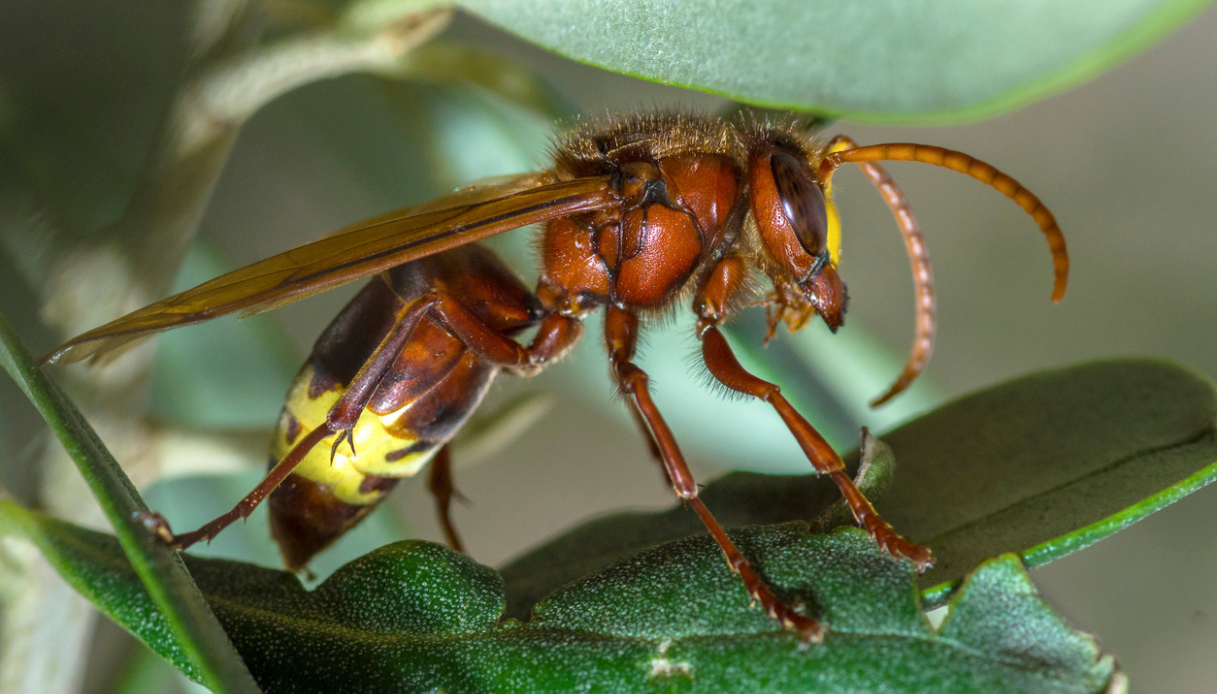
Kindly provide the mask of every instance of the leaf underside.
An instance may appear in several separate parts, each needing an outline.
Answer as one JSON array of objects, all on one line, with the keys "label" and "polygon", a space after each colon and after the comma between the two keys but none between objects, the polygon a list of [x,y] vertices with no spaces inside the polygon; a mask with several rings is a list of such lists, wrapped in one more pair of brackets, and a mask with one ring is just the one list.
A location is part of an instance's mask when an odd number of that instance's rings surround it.
[{"label": "leaf underside", "polygon": [[1081,82],[1150,44],[1209,4],[1204,0],[1026,0],[1016,3],[979,3],[968,0],[840,2],[829,0],[728,1],[691,3],[686,0],[636,0],[626,3],[580,0],[556,3],[545,0],[462,0],[462,8],[543,47],[579,61],[633,76],[721,95],[755,105],[809,111],[859,121],[892,121],[914,123],[981,118],[999,113]]}]

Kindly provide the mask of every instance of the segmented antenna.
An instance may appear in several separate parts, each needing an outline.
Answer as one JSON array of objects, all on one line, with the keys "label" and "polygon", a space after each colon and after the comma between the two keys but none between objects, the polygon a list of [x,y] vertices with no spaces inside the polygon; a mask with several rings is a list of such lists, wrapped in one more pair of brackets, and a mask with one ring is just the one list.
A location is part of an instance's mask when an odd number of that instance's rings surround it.
[{"label": "segmented antenna", "polygon": [[947,168],[965,174],[983,182],[1013,200],[1036,221],[1046,238],[1053,257],[1055,278],[1052,300],[1057,303],[1062,299],[1066,288],[1069,262],[1064,238],[1053,215],[1036,196],[1012,178],[989,164],[964,153],[939,147],[909,143],[887,143],[856,148],[828,154],[821,163],[819,173],[821,180],[827,180],[835,169],[844,163],[856,163],[882,161],[914,161]]},{"label": "segmented antenna", "polygon": [[[936,329],[936,305],[931,264],[926,243],[912,209],[902,191],[882,166],[872,162],[859,162],[858,165],[881,194],[896,220],[904,240],[911,267],[914,284],[915,308],[915,334],[909,357],[898,376],[888,390],[869,404],[877,408],[905,390],[923,371],[932,353]],[[851,138],[842,135],[834,138],[829,144],[829,151],[840,152],[856,149],[857,145]]]},{"label": "segmented antenna", "polygon": [[1052,253],[1055,277],[1052,300],[1059,303],[1066,288],[1069,263],[1064,237],[1051,213],[1038,198],[1014,179],[988,164],[964,153],[939,147],[909,143],[890,143],[858,147],[849,137],[839,136],[830,142],[829,149],[819,168],[820,183],[826,186],[834,171],[843,163],[857,163],[880,192],[896,219],[904,239],[914,279],[916,303],[916,330],[910,356],[896,380],[884,394],[870,403],[875,408],[901,392],[922,372],[932,352],[936,326],[936,311],[932,272],[925,242],[916,219],[903,193],[877,161],[914,161],[951,169],[977,179],[1007,196],[1033,217],[1045,235]]}]

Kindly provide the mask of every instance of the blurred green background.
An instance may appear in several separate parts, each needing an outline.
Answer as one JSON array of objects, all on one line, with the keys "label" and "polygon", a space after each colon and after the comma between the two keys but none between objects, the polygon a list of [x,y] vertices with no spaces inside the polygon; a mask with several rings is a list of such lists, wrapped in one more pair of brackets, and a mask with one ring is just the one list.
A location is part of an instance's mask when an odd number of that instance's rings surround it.
[{"label": "blurred green background", "polygon": [[[916,209],[934,259],[940,319],[936,352],[920,390],[910,395],[896,417],[1024,372],[1117,355],[1148,355],[1172,359],[1211,377],[1217,376],[1217,290],[1217,134],[1217,11],[1210,9],[1148,52],[1080,87],[983,123],[920,129],[833,124],[828,133],[844,132],[860,142],[917,141],[962,150],[995,164],[1042,197],[1066,233],[1073,264],[1069,290],[1061,306],[1050,304],[1051,266],[1042,238],[1029,218],[998,194],[954,173],[913,163],[889,166]],[[385,209],[425,199],[455,182],[544,165],[548,120],[487,93],[435,84],[399,88],[362,76],[307,87],[263,108],[243,130],[202,220],[201,235],[233,265],[243,265]],[[132,177],[175,73],[173,12],[139,3],[18,2],[0,15],[0,130],[24,172],[51,191],[57,206],[87,225],[111,219],[122,205],[121,182]],[[493,566],[582,519],[611,509],[670,506],[673,500],[638,436],[612,400],[594,324],[575,358],[526,383],[502,378],[488,405],[525,391],[544,390],[556,399],[549,415],[499,454],[457,474],[458,487],[473,503],[455,514],[472,557]],[[1079,627],[1096,633],[1131,676],[1134,691],[1199,693],[1217,690],[1217,592],[1211,587],[1217,570],[1217,490],[1208,488],[1093,548],[1032,572],[1044,595]],[[845,230],[842,273],[852,296],[846,326],[838,338],[815,326],[807,343],[828,353],[835,338],[902,357],[914,319],[907,259],[889,213],[859,171],[843,171],[836,187]],[[583,115],[675,106],[715,111],[724,100],[600,71],[555,56],[460,15],[442,38],[467,42],[533,70],[565,109]],[[660,404],[673,419],[694,408],[703,428],[734,432],[740,421],[704,391],[687,392],[679,380],[695,343],[683,334],[652,333],[641,365],[655,372]],[[0,437],[10,454],[6,480],[20,487],[24,466],[35,461],[40,425],[8,381],[0,385]],[[276,312],[298,359],[354,290],[330,292]],[[0,305],[36,352],[56,341],[34,320],[32,292],[15,277],[12,249],[1,258]],[[383,526],[365,531],[393,534],[396,519],[415,537],[440,539],[424,484],[411,482],[398,491]],[[680,434],[703,481],[733,466],[796,470],[761,453],[751,457],[742,431],[742,446],[715,457],[717,445]],[[254,469],[200,502],[195,522],[228,506],[259,473]],[[839,395],[845,412],[858,413],[895,370]],[[107,691],[114,654],[101,649],[87,691]],[[860,420],[884,430],[895,422],[882,411]],[[178,503],[171,489],[151,492],[151,504]],[[0,219],[10,223],[19,212],[0,197]],[[100,629],[107,647],[122,643],[108,624]],[[764,406],[736,404],[764,419]]]}]

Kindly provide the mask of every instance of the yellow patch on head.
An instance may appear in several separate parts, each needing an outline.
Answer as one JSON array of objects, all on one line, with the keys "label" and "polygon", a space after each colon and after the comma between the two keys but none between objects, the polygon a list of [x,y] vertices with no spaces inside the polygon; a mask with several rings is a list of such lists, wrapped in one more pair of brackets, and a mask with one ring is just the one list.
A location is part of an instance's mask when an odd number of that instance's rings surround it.
[{"label": "yellow patch on head", "polygon": [[830,264],[834,267],[838,266],[840,259],[841,228],[839,215],[835,204],[829,196],[829,191],[825,189],[825,203],[828,227],[826,237],[826,247],[830,255]]},{"label": "yellow patch on head", "polygon": [[[832,174],[829,174],[828,179],[821,182],[825,198],[828,225],[826,243],[831,259],[831,263],[834,267],[838,265],[840,261],[841,227],[839,213],[832,199]],[[849,142],[839,142],[827,150],[826,155],[847,150],[852,146]]]}]

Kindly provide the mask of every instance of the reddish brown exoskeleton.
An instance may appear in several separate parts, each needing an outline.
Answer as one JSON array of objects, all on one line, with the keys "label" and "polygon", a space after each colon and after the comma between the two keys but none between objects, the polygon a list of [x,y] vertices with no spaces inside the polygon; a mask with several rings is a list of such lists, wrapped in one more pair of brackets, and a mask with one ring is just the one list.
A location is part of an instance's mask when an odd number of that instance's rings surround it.
[{"label": "reddish brown exoskeleton", "polygon": [[[272,443],[271,470],[252,498],[269,495],[271,529],[289,569],[302,570],[311,558],[364,518],[402,478],[415,475],[430,461],[430,486],[436,497],[441,525],[450,546],[462,548],[448,511],[454,491],[446,444],[478,405],[501,366],[468,347],[448,323],[455,311],[502,335],[511,336],[534,325],[542,309],[530,291],[492,252],[476,243],[395,267],[377,276],[354,297],[317,340],[312,353],[291,387]],[[193,533],[169,539],[183,546],[212,536],[231,521],[223,517]],[[235,514],[246,517],[255,504],[248,497]]]},{"label": "reddish brown exoskeleton", "polygon": [[[874,161],[919,161],[966,173],[1001,191],[1034,217],[1050,244],[1055,268],[1054,301],[1063,295],[1068,267],[1064,240],[1051,214],[1032,193],[991,166],[959,152],[911,143],[857,147],[845,137],[823,143],[807,137],[793,122],[767,123],[748,118],[729,120],[680,114],[645,114],[580,127],[557,143],[552,169],[454,193],[426,205],[376,218],[203,284],[75,338],[47,358],[76,360],[105,351],[138,337],[236,311],[259,312],[375,272],[398,298],[367,314],[381,336],[341,360],[349,377],[319,417],[301,427],[268,478],[233,511],[194,532],[176,536],[161,528],[170,543],[180,547],[211,536],[236,519],[245,516],[317,446],[323,460],[350,446],[362,412],[393,418],[395,410],[372,405],[402,373],[398,365],[427,340],[419,332],[424,320],[457,351],[487,369],[531,374],[565,354],[581,335],[584,316],[605,309],[605,338],[612,374],[677,494],[704,522],[752,597],[774,620],[818,640],[822,625],[781,601],[766,585],[698,497],[698,487],[667,424],[651,398],[647,375],[633,362],[644,320],[686,300],[692,304],[705,367],[724,386],[772,405],[817,471],[833,478],[858,521],[881,546],[926,568],[931,552],[903,539],[883,520],[850,480],[838,455],[781,394],[779,387],[744,370],[720,330],[721,323],[752,301],[757,274],[769,278],[770,335],[782,320],[794,330],[818,314],[834,332],[842,323],[847,293],[837,271],[839,226],[831,195],[832,174],[843,163],[859,164],[889,204],[904,235],[914,272],[918,319],[913,351],[903,371],[879,403],[903,390],[923,368],[932,348],[935,320],[931,269],[918,226],[900,190]],[[511,229],[544,221],[540,244],[542,267],[533,307],[517,288],[495,289],[497,269],[452,290],[435,274],[409,291],[398,292],[395,266],[441,253]],[[535,322],[538,329],[526,346],[513,339],[515,332]],[[292,492],[287,506],[313,504],[310,495]],[[425,439],[411,423],[407,439],[439,445],[441,438]],[[469,298],[479,292],[495,298],[489,310]],[[343,343],[341,316],[326,334]],[[457,401],[468,394],[455,387],[447,394]],[[363,456],[357,439],[351,456]],[[314,488],[335,484],[313,479]]]}]

